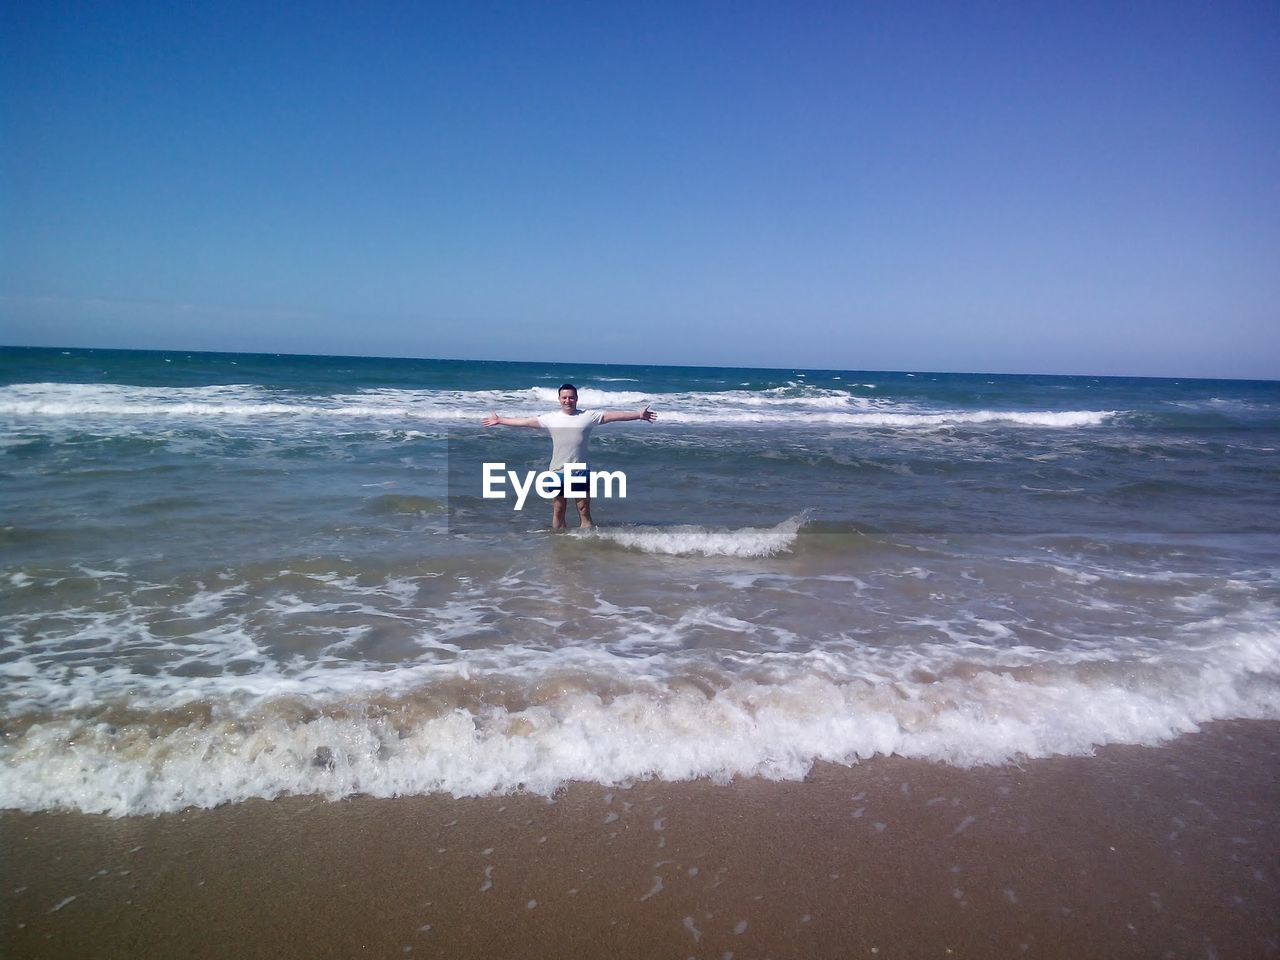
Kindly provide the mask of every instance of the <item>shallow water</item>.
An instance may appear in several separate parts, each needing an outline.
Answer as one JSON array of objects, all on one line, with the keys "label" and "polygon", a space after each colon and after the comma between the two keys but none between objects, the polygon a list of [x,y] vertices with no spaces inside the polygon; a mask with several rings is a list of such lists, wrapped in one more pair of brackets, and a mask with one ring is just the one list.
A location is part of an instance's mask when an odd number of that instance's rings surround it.
[{"label": "shallow water", "polygon": [[[818,758],[845,763],[886,752],[963,765],[1087,751],[1104,742],[1157,744],[1213,718],[1280,718],[1280,496],[1280,384],[816,371],[752,371],[5,349],[0,387],[0,466],[5,492],[0,540],[1,805],[134,813],[284,794],[552,791],[569,779],[622,782],[644,777],[803,776]],[[628,498],[596,501],[597,532],[549,535],[549,509],[481,499],[477,463],[488,458],[540,470],[550,445],[540,431],[481,428],[487,410],[523,417],[552,408],[558,382],[577,381],[583,408],[632,409],[651,402],[660,421],[603,425],[591,438],[592,467],[627,472]]]}]

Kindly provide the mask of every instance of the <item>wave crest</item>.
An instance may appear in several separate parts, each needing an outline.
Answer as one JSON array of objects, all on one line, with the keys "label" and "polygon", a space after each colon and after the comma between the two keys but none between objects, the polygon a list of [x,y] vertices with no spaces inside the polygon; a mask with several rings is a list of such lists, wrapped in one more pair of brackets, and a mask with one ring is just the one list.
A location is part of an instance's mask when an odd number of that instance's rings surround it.
[{"label": "wave crest", "polygon": [[1230,635],[1197,650],[1113,659],[1012,650],[999,654],[949,645],[904,654],[862,649],[777,656],[746,674],[684,660],[602,658],[598,651],[580,650],[575,669],[544,667],[519,679],[523,695],[513,696],[514,675],[472,671],[397,694],[335,700],[303,695],[222,702],[216,710],[193,704],[179,712],[97,720],[44,717],[0,746],[0,807],[28,810],[71,809],[121,816],[292,794],[389,797],[441,791],[458,796],[530,791],[549,795],[573,779],[614,785],[652,777],[675,781],[707,776],[721,782],[740,775],[800,780],[818,760],[847,764],[889,754],[968,766],[1055,755],[1083,755],[1106,743],[1157,744],[1218,718],[1280,719],[1280,633]]},{"label": "wave crest", "polygon": [[611,542],[623,547],[647,553],[674,556],[771,557],[789,550],[795,542],[808,517],[798,516],[786,520],[773,527],[763,528],[750,527],[720,530],[694,525],[686,525],[668,528],[600,528],[580,536]]}]

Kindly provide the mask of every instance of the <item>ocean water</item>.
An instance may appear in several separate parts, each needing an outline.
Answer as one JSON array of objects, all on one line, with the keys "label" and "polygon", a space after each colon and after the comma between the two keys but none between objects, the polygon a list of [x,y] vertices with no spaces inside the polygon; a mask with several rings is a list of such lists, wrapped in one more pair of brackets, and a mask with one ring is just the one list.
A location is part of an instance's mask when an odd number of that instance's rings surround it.
[{"label": "ocean water", "polygon": [[[3,348],[0,367],[0,807],[140,814],[290,794],[551,793],[568,781],[804,776],[817,759],[847,764],[890,753],[959,765],[1018,762],[1120,742],[1157,746],[1214,718],[1280,718],[1280,383],[1263,382],[546,364]],[[605,424],[591,438],[592,468],[626,472],[628,497],[594,502],[598,531],[551,534],[547,505],[483,499],[477,464],[497,460],[521,470],[543,467],[551,444],[541,431],[480,426],[488,410],[521,417],[554,409],[556,386],[576,382],[582,407],[626,410],[652,403],[658,422]]]}]

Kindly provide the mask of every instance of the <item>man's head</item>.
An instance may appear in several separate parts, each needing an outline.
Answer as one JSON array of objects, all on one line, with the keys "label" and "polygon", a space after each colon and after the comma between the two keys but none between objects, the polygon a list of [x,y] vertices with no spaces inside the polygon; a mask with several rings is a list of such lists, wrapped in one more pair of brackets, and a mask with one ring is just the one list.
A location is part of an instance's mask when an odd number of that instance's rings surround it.
[{"label": "man's head", "polygon": [[572,383],[565,383],[560,386],[558,393],[560,407],[563,412],[570,414],[576,413],[578,398],[577,388]]}]

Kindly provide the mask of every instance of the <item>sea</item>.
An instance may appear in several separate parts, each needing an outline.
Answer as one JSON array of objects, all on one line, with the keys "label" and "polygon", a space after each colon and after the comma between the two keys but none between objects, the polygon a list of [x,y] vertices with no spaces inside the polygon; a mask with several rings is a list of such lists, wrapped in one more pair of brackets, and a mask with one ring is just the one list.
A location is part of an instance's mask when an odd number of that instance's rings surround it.
[{"label": "sea", "polygon": [[[957,766],[1018,764],[1125,743],[1158,749],[1216,719],[1280,719],[1280,382],[954,373],[606,365],[3,347],[0,351],[0,808],[140,815],[284,796],[553,794],[572,781],[804,779],[818,761],[852,765],[890,754]],[[626,495],[592,500],[597,529],[552,532],[547,501],[484,496],[482,464],[523,472],[545,468],[551,440],[542,430],[481,425],[486,413],[523,418],[554,410],[561,382],[576,384],[582,410],[655,411],[657,420],[604,423],[590,436],[590,468],[626,475]]]}]

